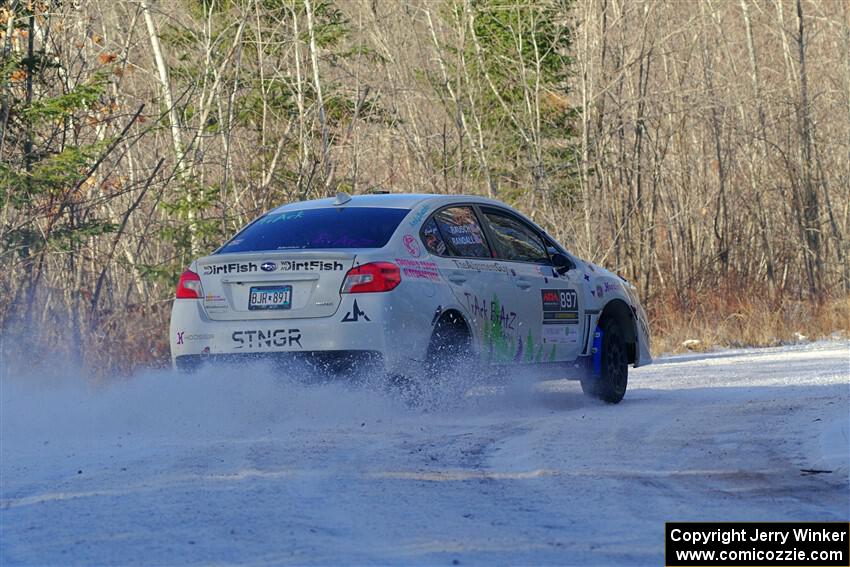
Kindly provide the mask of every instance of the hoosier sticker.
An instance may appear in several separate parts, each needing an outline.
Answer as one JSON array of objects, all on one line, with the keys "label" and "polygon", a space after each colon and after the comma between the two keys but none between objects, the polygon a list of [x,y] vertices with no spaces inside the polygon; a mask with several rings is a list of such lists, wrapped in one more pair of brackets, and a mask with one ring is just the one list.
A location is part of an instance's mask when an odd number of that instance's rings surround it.
[{"label": "hoosier sticker", "polygon": [[543,326],[543,343],[550,344],[574,343],[578,341],[578,329],[576,325],[550,325],[552,324]]}]

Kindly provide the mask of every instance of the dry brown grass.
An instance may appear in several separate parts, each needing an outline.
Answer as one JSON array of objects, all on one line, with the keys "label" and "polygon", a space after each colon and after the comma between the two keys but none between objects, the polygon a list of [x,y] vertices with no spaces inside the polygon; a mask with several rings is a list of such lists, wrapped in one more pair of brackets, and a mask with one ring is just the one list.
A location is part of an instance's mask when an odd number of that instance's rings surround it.
[{"label": "dry brown grass", "polygon": [[95,326],[89,320],[74,324],[68,314],[57,308],[41,321],[9,323],[0,333],[0,375],[52,376],[64,373],[80,373],[95,382],[128,376],[142,368],[166,367],[170,362],[168,338],[168,326],[171,301],[144,307],[131,306],[129,310],[118,312],[100,312]]},{"label": "dry brown grass", "polygon": [[153,368],[164,367],[170,365],[169,326],[171,300],[149,307],[133,309],[126,313],[108,313],[101,317],[95,330],[89,333],[83,348],[84,367],[91,370],[94,377],[102,379],[114,376],[126,376],[141,368]]},{"label": "dry brown grass", "polygon": [[[646,302],[653,338],[653,354],[682,352],[688,350],[706,350],[716,347],[763,347],[813,340],[838,334],[844,337],[850,336],[850,298],[826,298],[818,303],[785,297],[771,298],[767,294],[743,293],[731,287],[723,292],[677,294],[671,291],[655,295]],[[62,326],[57,324],[43,325],[42,331],[7,333],[2,350],[6,372],[56,370],[57,366],[78,367],[93,380],[98,381],[128,376],[142,368],[163,367],[169,365],[168,326],[171,302],[165,301],[152,306],[119,313],[102,313],[94,330],[84,333],[79,347],[75,347],[73,338],[59,331]],[[687,346],[682,343],[688,340],[700,342]]]},{"label": "dry brown grass", "polygon": [[[716,347],[766,347],[818,339],[837,335],[846,337],[850,328],[850,298],[828,298],[815,302],[786,297],[771,297],[766,293],[747,292],[738,290],[726,290],[721,292],[680,294],[668,293],[658,295],[649,302],[648,310],[653,337],[653,354],[681,352],[687,350],[706,350]],[[699,342],[685,346],[685,341]]]}]

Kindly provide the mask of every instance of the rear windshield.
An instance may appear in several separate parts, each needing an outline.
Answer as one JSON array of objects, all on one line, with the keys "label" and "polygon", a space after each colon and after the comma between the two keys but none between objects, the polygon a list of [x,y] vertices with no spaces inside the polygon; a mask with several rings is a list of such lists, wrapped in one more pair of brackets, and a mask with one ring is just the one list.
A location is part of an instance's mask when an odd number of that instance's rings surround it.
[{"label": "rear windshield", "polygon": [[376,248],[384,247],[409,209],[387,208],[346,207],[317,209],[271,213],[259,219],[244,229],[220,249],[218,253],[303,249]]}]

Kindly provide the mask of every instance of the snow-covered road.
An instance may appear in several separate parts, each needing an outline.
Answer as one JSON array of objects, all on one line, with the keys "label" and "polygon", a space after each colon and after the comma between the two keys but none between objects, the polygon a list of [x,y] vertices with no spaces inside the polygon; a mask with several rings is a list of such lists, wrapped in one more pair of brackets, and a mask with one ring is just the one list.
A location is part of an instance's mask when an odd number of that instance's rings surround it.
[{"label": "snow-covered road", "polygon": [[449,388],[443,404],[426,412],[409,408],[380,392],[330,384],[305,386],[258,369],[198,374],[148,373],[109,387],[86,388],[66,377],[7,377],[2,380],[0,436],[0,564],[252,564],[559,564],[663,564],[663,525],[665,520],[850,520],[848,424],[850,420],[850,343],[831,343],[671,357],[631,373],[630,389],[621,405],[609,406],[586,399],[575,382],[548,382],[538,386],[478,387],[457,404]]}]

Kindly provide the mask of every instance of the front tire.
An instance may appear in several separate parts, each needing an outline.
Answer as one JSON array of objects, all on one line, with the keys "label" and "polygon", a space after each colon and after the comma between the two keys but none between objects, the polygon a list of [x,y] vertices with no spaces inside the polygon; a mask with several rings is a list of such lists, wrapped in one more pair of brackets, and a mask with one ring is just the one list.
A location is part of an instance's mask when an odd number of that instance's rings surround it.
[{"label": "front tire", "polygon": [[623,398],[627,389],[628,377],[628,355],[624,335],[614,320],[610,319],[604,321],[601,327],[602,332],[601,361],[600,375],[595,376],[589,371],[581,381],[582,389],[585,394],[612,404],[619,403]]}]

